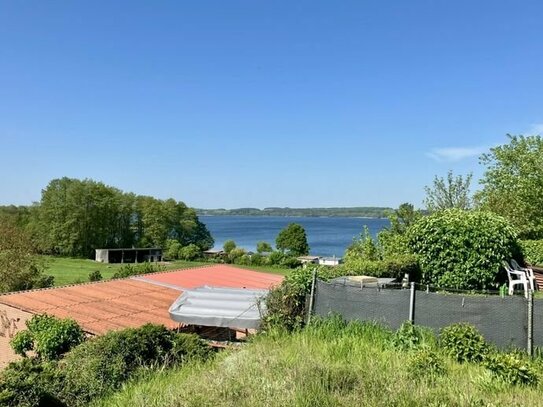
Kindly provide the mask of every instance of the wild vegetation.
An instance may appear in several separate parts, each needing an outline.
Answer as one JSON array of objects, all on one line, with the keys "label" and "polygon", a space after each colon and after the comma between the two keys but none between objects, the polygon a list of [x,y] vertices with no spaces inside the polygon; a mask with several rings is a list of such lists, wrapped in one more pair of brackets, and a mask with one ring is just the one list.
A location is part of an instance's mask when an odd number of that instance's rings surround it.
[{"label": "wild vegetation", "polygon": [[[439,339],[430,332],[413,327],[395,333],[372,323],[345,323],[337,318],[315,322],[303,329],[290,333],[282,330],[274,330],[259,336],[241,350],[223,352],[211,361],[189,364],[177,369],[152,374],[128,385],[119,392],[96,403],[96,406],[259,406],[395,406],[518,406],[539,405],[543,388],[540,381],[541,365],[519,354],[506,354],[493,351],[490,355],[503,361],[495,365],[490,356],[485,363],[457,362],[441,347]],[[410,347],[397,347],[399,342],[411,343]],[[515,361],[507,364],[503,360]]]},{"label": "wild vegetation", "polygon": [[[28,324],[28,330],[19,332],[12,342],[14,349],[26,356],[21,360],[10,364],[0,375],[0,405],[29,407],[46,406],[62,406],[71,407],[86,406],[91,400],[107,395],[118,389],[126,382],[146,373],[180,365],[191,360],[204,360],[211,356],[211,349],[195,335],[179,334],[168,330],[163,326],[148,324],[136,329],[128,329],[109,333],[103,336],[85,340],[81,330],[73,320],[62,320],[44,315],[39,315],[32,318]],[[34,356],[27,354],[30,349],[36,351]]]}]

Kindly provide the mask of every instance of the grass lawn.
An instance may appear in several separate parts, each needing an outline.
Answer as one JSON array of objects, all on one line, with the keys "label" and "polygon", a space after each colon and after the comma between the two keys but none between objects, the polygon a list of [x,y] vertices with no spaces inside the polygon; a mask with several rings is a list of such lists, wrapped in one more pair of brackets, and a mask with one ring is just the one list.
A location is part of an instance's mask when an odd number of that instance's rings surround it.
[{"label": "grass lawn", "polygon": [[[86,259],[47,256],[44,256],[47,267],[45,274],[54,276],[55,286],[60,286],[77,283],[88,282],[89,273],[99,270],[104,280],[109,279],[122,264],[108,264]],[[172,270],[213,264],[208,262],[188,261],[182,261],[179,260],[165,263],[166,270]],[[291,270],[267,266],[235,266],[252,270],[277,274],[285,275]]]}]

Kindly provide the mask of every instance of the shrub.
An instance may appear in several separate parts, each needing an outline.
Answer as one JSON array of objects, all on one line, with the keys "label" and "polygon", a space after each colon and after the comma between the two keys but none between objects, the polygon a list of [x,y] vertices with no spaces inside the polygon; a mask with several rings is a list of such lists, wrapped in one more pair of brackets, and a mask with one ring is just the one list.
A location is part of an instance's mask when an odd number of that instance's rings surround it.
[{"label": "shrub", "polygon": [[286,257],[282,252],[278,251],[274,251],[268,256],[268,260],[271,265],[280,265],[284,258]]},{"label": "shrub", "polygon": [[377,277],[386,277],[400,279],[407,273],[411,281],[416,281],[420,279],[420,270],[417,259],[412,255],[397,255],[396,257],[383,260],[366,260],[359,258],[347,258],[345,262],[338,271],[340,270],[344,273],[341,275],[365,275]]},{"label": "shrub", "polygon": [[147,262],[142,263],[132,264],[126,264],[122,266],[113,274],[112,279],[124,278],[136,275],[145,274],[156,272],[164,271],[165,267],[157,263]]},{"label": "shrub", "polygon": [[94,398],[105,394],[117,389],[125,382],[136,374],[141,367],[158,367],[176,365],[191,357],[206,358],[209,354],[208,346],[195,335],[180,334],[167,330],[164,326],[148,324],[140,328],[113,332],[87,341],[70,352],[59,364],[64,374],[63,388],[60,392],[60,397],[66,404],[76,406],[85,405]]},{"label": "shrub", "polygon": [[16,353],[25,356],[27,351],[34,350],[39,358],[50,360],[55,359],[75,346],[84,341],[84,333],[77,323],[71,319],[61,319],[48,315],[44,314],[42,315],[36,315],[26,322],[27,330],[18,332],[11,341],[11,346]]},{"label": "shrub", "polygon": [[420,328],[406,320],[394,334],[392,338],[392,343],[395,348],[399,350],[410,350],[418,348],[423,340],[423,336]]},{"label": "shrub", "polygon": [[101,281],[103,278],[100,271],[98,270],[96,270],[89,273],[89,281],[92,282]]},{"label": "shrub", "polygon": [[496,352],[488,357],[485,361],[485,367],[489,369],[494,375],[508,383],[515,385],[521,384],[530,385],[537,385],[539,378],[535,370],[527,359],[511,353],[500,353]]},{"label": "shrub", "polygon": [[428,284],[459,289],[476,289],[487,288],[497,283],[502,260],[514,257],[518,249],[515,231],[505,219],[492,213],[480,211],[465,211],[457,209],[449,209],[421,218],[408,230],[409,246],[418,257],[421,268],[423,282]]},{"label": "shrub", "polygon": [[520,243],[522,254],[525,261],[533,265],[539,265],[543,266],[543,240],[521,240]]},{"label": "shrub", "polygon": [[301,266],[302,263],[295,257],[290,256],[286,256],[281,260],[280,264],[283,268],[284,267],[293,269],[298,267]]},{"label": "shrub", "polygon": [[267,313],[263,320],[263,328],[268,329],[274,327],[281,327],[290,330],[303,326],[305,310],[305,302],[306,296],[310,291],[313,270],[309,268],[300,268],[295,270],[282,281],[281,285],[271,290],[266,297],[266,303]]},{"label": "shrub", "polygon": [[474,362],[478,363],[484,360],[489,351],[489,347],[483,337],[474,326],[464,323],[457,323],[443,328],[440,334],[440,344],[447,354],[459,362]]},{"label": "shrub", "polygon": [[50,275],[41,275],[35,279],[32,285],[32,288],[36,289],[53,287],[54,285],[54,276]]},{"label": "shrub", "polygon": [[200,247],[194,244],[190,244],[188,245],[180,248],[179,251],[178,257],[182,260],[191,261],[195,260],[200,257],[201,253],[201,251]]},{"label": "shrub", "polygon": [[423,348],[412,354],[408,361],[408,369],[414,377],[427,377],[431,378],[444,375],[446,371],[445,363],[442,357],[434,351],[428,348]]},{"label": "shrub", "polygon": [[251,255],[250,260],[251,264],[256,266],[263,265],[265,262],[265,257],[261,254],[259,253],[255,253]]},{"label": "shrub", "polygon": [[175,260],[179,258],[180,251],[182,247],[181,243],[178,241],[174,239],[168,239],[166,242],[164,255],[166,259],[171,260]]},{"label": "shrub", "polygon": [[241,257],[245,255],[246,255],[246,250],[242,248],[235,247],[230,250],[227,255],[227,262],[230,263],[238,263]]},{"label": "shrub", "polygon": [[37,359],[25,358],[25,359],[11,363],[2,371],[0,379],[0,405],[5,406],[9,406],[32,407],[36,406],[51,407],[64,405],[58,401],[55,395],[61,381],[58,375],[55,362],[43,362]]}]

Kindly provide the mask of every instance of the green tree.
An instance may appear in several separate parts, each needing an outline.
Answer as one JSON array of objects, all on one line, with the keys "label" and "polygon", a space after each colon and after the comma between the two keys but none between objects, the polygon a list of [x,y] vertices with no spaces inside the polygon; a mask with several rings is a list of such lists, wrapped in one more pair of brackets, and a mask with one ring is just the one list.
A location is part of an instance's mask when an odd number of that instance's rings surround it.
[{"label": "green tree", "polygon": [[237,247],[235,242],[232,240],[227,240],[223,245],[223,249],[225,253],[229,254],[231,251]]},{"label": "green tree", "polygon": [[486,166],[486,171],[480,182],[484,188],[476,194],[476,201],[480,207],[496,213],[508,219],[518,229],[520,238],[531,239],[543,239],[543,138],[539,136],[516,136],[508,135],[509,143],[497,147],[491,148],[489,153],[485,154],[480,158],[480,162]]},{"label": "green tree", "polygon": [[257,252],[258,253],[262,254],[263,253],[271,253],[273,250],[272,246],[267,242],[263,241],[259,241],[256,246]]},{"label": "green tree", "polygon": [[63,178],[51,181],[43,191],[40,203],[30,208],[28,227],[40,250],[46,253],[84,257],[92,257],[96,248],[104,247],[111,248],[138,246],[149,247],[153,246],[164,247],[169,240],[176,240],[183,246],[196,243],[203,251],[213,246],[213,239],[204,224],[199,221],[195,211],[175,199],[161,200],[146,196],[136,196],[92,180],[82,180]]},{"label": "green tree", "polygon": [[454,176],[452,171],[449,171],[446,178],[435,176],[432,187],[425,186],[426,196],[425,203],[428,211],[433,212],[452,208],[456,208],[466,210],[471,208],[470,187],[472,176],[471,172],[464,177],[462,175]]},{"label": "green tree", "polygon": [[16,225],[13,219],[4,219],[0,221],[0,292],[14,291],[35,288],[46,286],[43,272],[45,265],[42,260],[36,254],[29,235],[20,227]]},{"label": "green tree", "polygon": [[284,252],[287,251],[291,255],[295,256],[308,255],[310,249],[307,240],[305,229],[300,225],[295,223],[291,223],[282,230],[281,230],[276,239],[276,248]]},{"label": "green tree", "polygon": [[179,249],[179,258],[183,260],[190,261],[196,260],[197,258],[201,256],[201,251],[200,247],[194,244],[190,244],[186,246]]}]

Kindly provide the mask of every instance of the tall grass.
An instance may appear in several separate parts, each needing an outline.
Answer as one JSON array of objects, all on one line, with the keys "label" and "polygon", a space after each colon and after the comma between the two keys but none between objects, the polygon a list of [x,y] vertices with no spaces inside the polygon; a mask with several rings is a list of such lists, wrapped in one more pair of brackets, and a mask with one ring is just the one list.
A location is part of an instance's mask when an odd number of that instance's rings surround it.
[{"label": "tall grass", "polygon": [[[543,386],[531,387],[508,385],[493,377],[483,366],[466,363],[462,365],[445,358],[445,374],[426,378],[409,371],[409,352],[399,350],[393,345],[393,333],[377,325],[356,323],[344,324],[338,318],[314,323],[306,329],[292,333],[273,331],[257,337],[242,350],[223,352],[210,362],[189,364],[177,370],[154,373],[140,381],[129,384],[120,392],[95,404],[101,406],[305,406],[543,406]],[[423,346],[439,351],[434,342],[428,340]]]}]

